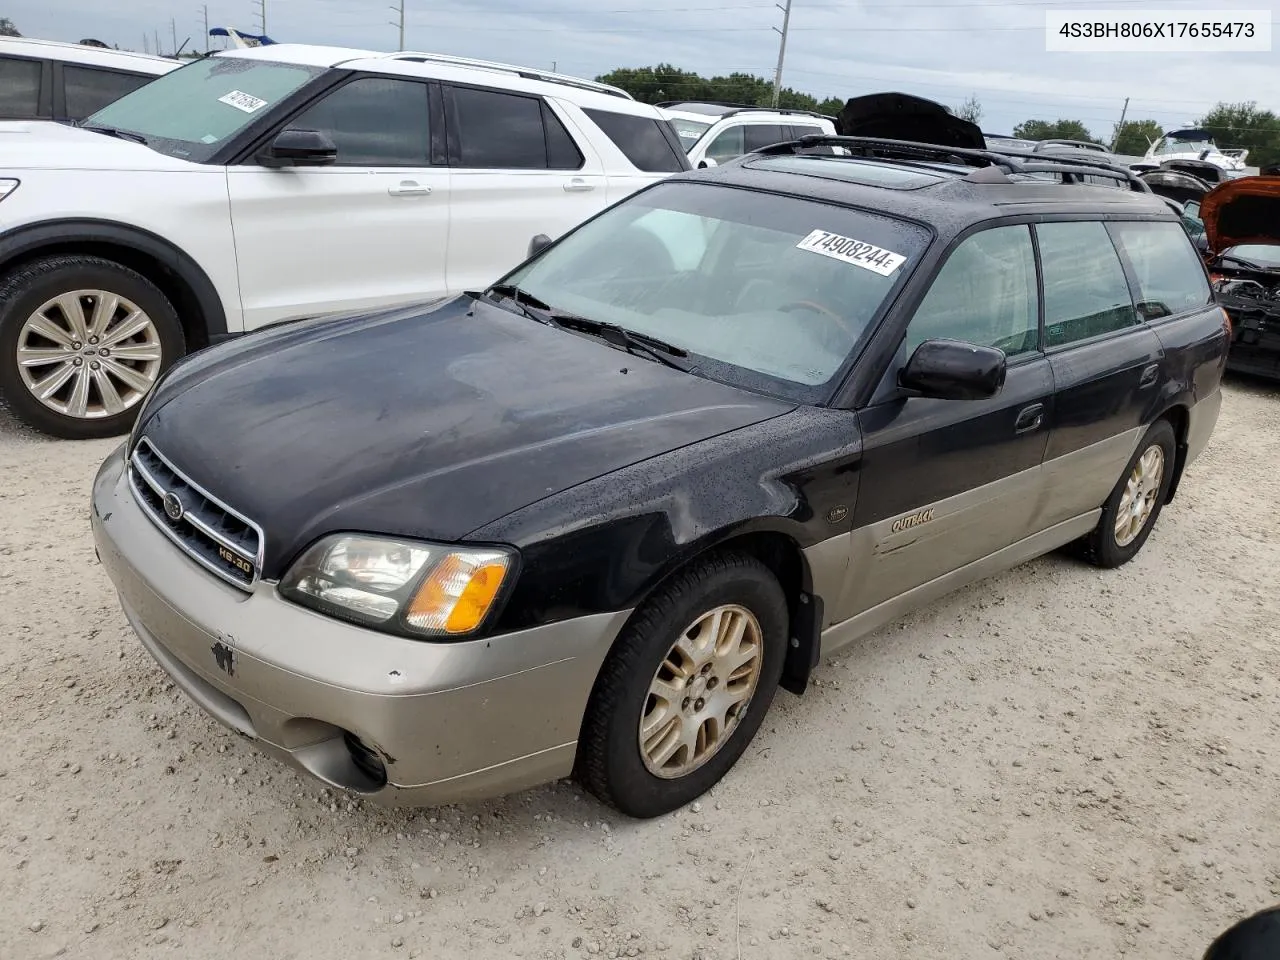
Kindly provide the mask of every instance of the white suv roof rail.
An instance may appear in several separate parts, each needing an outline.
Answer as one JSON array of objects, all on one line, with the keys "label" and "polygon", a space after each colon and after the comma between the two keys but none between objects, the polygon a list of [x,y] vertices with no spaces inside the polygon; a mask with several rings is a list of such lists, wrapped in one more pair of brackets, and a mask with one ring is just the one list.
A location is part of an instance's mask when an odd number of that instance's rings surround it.
[{"label": "white suv roof rail", "polygon": [[387,59],[444,64],[516,75],[523,78],[557,84],[634,100],[631,94],[615,86],[547,71],[543,71],[505,63],[418,51],[399,51],[383,55]]}]

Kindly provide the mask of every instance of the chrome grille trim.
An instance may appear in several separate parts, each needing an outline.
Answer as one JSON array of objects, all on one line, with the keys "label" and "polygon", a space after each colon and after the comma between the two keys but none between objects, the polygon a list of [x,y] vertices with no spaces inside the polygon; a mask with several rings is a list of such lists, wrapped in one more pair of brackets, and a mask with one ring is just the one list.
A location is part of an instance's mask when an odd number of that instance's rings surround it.
[{"label": "chrome grille trim", "polygon": [[[243,590],[249,590],[260,580],[265,537],[261,527],[211,494],[192,480],[159,452],[145,435],[139,440],[129,458],[129,482],[135,501],[157,528],[190,558],[223,580]],[[167,494],[174,494],[184,502],[180,518],[175,520],[166,514],[163,504]],[[220,557],[220,549],[252,563],[252,572],[247,572]]]}]

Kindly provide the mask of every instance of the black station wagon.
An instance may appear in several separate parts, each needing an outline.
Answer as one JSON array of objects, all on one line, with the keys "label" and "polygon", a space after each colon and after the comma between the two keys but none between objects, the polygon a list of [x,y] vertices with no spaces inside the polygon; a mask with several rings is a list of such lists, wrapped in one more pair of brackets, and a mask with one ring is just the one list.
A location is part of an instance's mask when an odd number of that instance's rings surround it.
[{"label": "black station wagon", "polygon": [[[212,716],[325,782],[392,804],[434,804],[503,793],[574,774],[593,792],[633,817],[656,816],[694,799],[727,773],[757,731],[779,686],[798,695],[821,656],[960,586],[1071,543],[1096,565],[1115,568],[1136,555],[1217,421],[1230,327],[1177,215],[1130,173],[1098,164],[860,138],[806,138],[646,188],[549,244],[491,288],[434,304],[262,331],[180,361],[153,390],[127,443],[106,459],[94,483],[92,523],[101,559],[143,644],[176,682]],[[1120,189],[1079,182],[1111,176]],[[836,144],[849,155],[808,153]]]}]

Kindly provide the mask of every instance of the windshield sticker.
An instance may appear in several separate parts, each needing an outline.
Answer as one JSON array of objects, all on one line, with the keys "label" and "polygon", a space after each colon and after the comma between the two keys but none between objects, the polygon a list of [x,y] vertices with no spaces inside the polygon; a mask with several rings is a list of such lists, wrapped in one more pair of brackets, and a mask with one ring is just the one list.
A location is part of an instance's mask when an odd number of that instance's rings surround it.
[{"label": "windshield sticker", "polygon": [[833,258],[871,270],[888,277],[905,261],[906,257],[869,243],[835,234],[816,228],[797,244],[797,248]]},{"label": "windshield sticker", "polygon": [[266,101],[234,89],[225,95],[218,98],[219,101],[247,113],[252,114],[267,105]]}]

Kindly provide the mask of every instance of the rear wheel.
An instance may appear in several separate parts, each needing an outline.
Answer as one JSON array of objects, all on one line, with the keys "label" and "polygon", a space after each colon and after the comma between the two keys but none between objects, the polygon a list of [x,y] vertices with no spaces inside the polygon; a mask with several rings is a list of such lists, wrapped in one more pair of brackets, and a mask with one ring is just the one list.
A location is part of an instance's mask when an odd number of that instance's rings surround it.
[{"label": "rear wheel", "polygon": [[27,263],[0,280],[0,392],[18,418],[46,434],[68,439],[111,437],[129,431],[142,400],[163,371],[185,352],[185,339],[176,311],[162,292],[142,275],[113,261],[91,256],[57,256]]},{"label": "rear wheel", "polygon": [[1084,541],[1083,546],[1086,558],[1095,565],[1106,568],[1118,567],[1133,558],[1141,549],[1155,524],[1167,497],[1175,465],[1176,439],[1171,423],[1163,419],[1155,422],[1147,431],[1105,506],[1097,527]]},{"label": "rear wheel", "polygon": [[760,562],[743,554],[729,554],[708,559],[682,574],[647,602],[619,639],[602,668],[590,700],[579,743],[577,777],[592,792],[627,815],[646,819],[669,812],[699,797],[727,773],[755,735],[777,689],[786,650],[788,611],[785,595],[773,574]]}]

